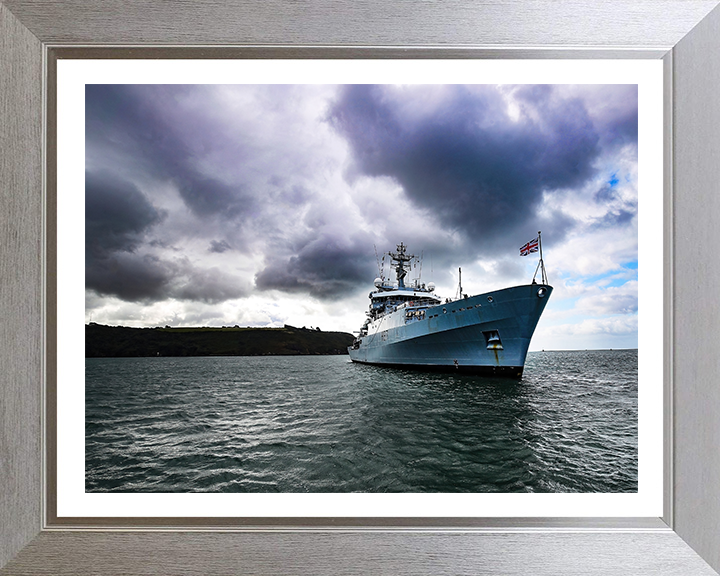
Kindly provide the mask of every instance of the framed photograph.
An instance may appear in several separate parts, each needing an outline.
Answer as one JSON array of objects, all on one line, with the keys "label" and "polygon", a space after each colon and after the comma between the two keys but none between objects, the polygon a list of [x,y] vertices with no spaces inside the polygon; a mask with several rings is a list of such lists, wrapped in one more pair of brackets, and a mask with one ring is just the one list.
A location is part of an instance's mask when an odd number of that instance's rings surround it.
[{"label": "framed photograph", "polygon": [[[662,307],[662,253],[654,248],[662,235],[662,62],[655,60],[455,60],[360,59],[284,61],[210,60],[57,60],[58,324],[76,327],[58,342],[57,357],[57,489],[57,521],[90,524],[98,517],[166,517],[175,524],[196,516],[234,518],[243,526],[267,517],[298,525],[321,518],[467,518],[507,516],[659,517],[662,513],[662,318],[651,311]],[[345,339],[330,350],[312,348],[321,337]],[[382,258],[375,251],[394,237],[402,239]],[[263,339],[284,337],[303,354]],[[85,238],[73,216],[85,211]],[[457,271],[450,264],[463,256],[469,261]],[[523,230],[536,237],[529,242],[516,241]]]},{"label": "framed photograph", "polygon": [[[702,307],[704,288],[717,274],[702,264],[700,247],[712,236],[712,185],[718,169],[711,159],[720,113],[713,97],[720,73],[709,51],[720,21],[714,1],[612,11],[614,26],[592,32],[572,23],[558,40],[537,30],[534,16],[517,4],[465,6],[476,26],[441,27],[458,17],[423,8],[436,48],[423,43],[408,22],[394,30],[390,47],[381,7],[364,15],[372,25],[361,33],[346,24],[356,13],[323,15],[324,32],[301,29],[296,13],[279,12],[299,32],[289,47],[277,22],[264,22],[272,7],[195,8],[201,26],[155,31],[152,26],[167,8],[153,4],[149,21],[138,5],[120,27],[112,7],[52,9],[12,2],[0,6],[0,22],[10,57],[3,62],[3,144],[10,151],[1,174],[9,189],[3,203],[3,315],[7,318],[3,404],[2,480],[13,496],[0,502],[5,517],[0,562],[8,573],[83,572],[89,554],[95,572],[206,573],[328,573],[351,570],[394,573],[525,572],[529,561],[552,573],[714,574],[720,565],[715,483],[718,392],[709,386],[714,374],[713,311]],[[361,298],[342,299],[349,285],[332,281],[341,271],[354,281],[378,273],[367,319],[349,346],[351,360],[379,363],[362,345],[371,332],[384,341],[398,336],[379,326],[402,314],[404,330],[496,312],[508,290],[498,282],[536,273],[527,285],[536,301],[553,290],[544,261],[556,256],[561,310],[536,332],[536,341],[560,349],[567,332],[590,348],[632,349],[585,361],[628,373],[630,451],[619,470],[583,468],[583,447],[568,470],[505,485],[497,474],[452,475],[440,486],[416,460],[417,476],[371,474],[372,457],[357,471],[331,476],[306,472],[323,464],[311,454],[293,455],[296,488],[261,473],[241,478],[185,463],[172,486],[144,471],[129,484],[91,430],[104,424],[84,388],[83,325],[123,324],[169,332],[210,317],[209,306],[248,296],[267,320],[218,316],[206,324],[239,333],[249,324],[299,331],[305,339],[344,328]],[[487,193],[520,157],[533,169],[515,168],[513,213],[530,200],[521,183],[533,179],[550,182],[532,217],[498,229],[484,248],[502,253],[491,262],[462,246],[473,226],[493,227],[431,197],[420,181],[433,182],[424,137],[431,133],[437,155],[459,142],[485,152],[492,177],[480,186]],[[414,242],[408,249],[394,234],[367,235],[393,244],[376,271],[340,263],[374,261],[375,254],[358,256],[347,241],[370,227],[401,229]],[[515,341],[506,323],[478,331],[493,367],[523,372],[523,363],[513,360]],[[243,252],[246,235],[221,232],[216,215],[248,210],[270,240]],[[331,225],[348,219],[342,199],[369,193],[381,188],[383,200],[342,230]],[[300,231],[286,221],[290,204],[304,213],[305,232],[322,239],[323,249],[297,260]],[[471,169],[453,156],[446,197],[459,199]],[[491,110],[493,130],[461,130],[465,110]],[[516,241],[520,266],[506,259],[500,243],[527,224],[533,233]],[[453,351],[447,367],[459,373],[488,367]],[[548,351],[524,348],[519,355],[537,370],[547,365]],[[258,186],[275,200],[261,205],[258,191],[222,195],[225,186]],[[498,133],[531,147],[479,147]],[[581,254],[594,245],[598,251],[595,274],[580,265]],[[388,216],[391,203],[402,203],[416,227]],[[211,207],[201,191],[209,186],[233,205]],[[507,24],[484,24],[494,16],[512,17],[518,32],[507,42]],[[434,239],[425,259],[411,260],[409,250],[423,251],[421,229]],[[244,147],[223,139],[232,128],[250,135]],[[473,261],[454,275],[447,264],[463,253]],[[225,258],[232,253],[248,262],[236,277]],[[93,39],[76,25],[84,15],[100,34]],[[321,171],[333,198],[324,198],[314,175]],[[595,460],[624,449],[599,445]],[[490,281],[482,291],[472,277],[482,270]],[[163,136],[171,124],[182,151]],[[380,132],[393,121],[400,141]],[[582,236],[568,221],[590,222]],[[226,26],[246,14],[240,33]],[[570,9],[548,4],[553,19]],[[437,248],[445,241],[460,248],[451,254]],[[237,285],[243,275],[254,277],[254,287]],[[313,255],[335,261],[331,267],[311,261]],[[227,158],[244,156],[250,172]],[[132,470],[144,469],[140,460],[123,462]],[[591,135],[581,127],[583,118],[597,128]],[[638,17],[656,23],[637,30]],[[565,225],[567,239],[549,232]],[[280,146],[283,133],[298,146]],[[76,216],[85,212],[85,236]],[[313,306],[295,295],[314,295]],[[592,303],[572,293],[594,294]],[[302,303],[306,316],[292,312]]]}]

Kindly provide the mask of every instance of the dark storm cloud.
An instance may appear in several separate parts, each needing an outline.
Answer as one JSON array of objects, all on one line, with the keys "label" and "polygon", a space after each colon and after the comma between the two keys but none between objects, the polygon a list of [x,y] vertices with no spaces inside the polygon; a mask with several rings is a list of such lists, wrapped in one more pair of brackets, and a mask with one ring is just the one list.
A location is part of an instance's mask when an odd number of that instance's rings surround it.
[{"label": "dark storm cloud", "polygon": [[101,257],[111,251],[133,252],[147,230],[159,222],[164,214],[156,209],[134,184],[123,180],[108,172],[100,173],[86,173],[85,192],[85,214],[86,250],[92,254]]},{"label": "dark storm cloud", "polygon": [[[608,119],[604,136],[599,133],[581,99],[564,97],[554,86],[520,86],[513,94],[521,113],[516,121],[509,117],[505,100],[495,87],[446,87],[441,104],[414,115],[407,112],[405,94],[380,86],[354,85],[344,87],[330,110],[329,121],[350,143],[356,170],[365,175],[394,177],[414,203],[439,218],[441,222],[485,247],[502,245],[525,230],[534,230],[541,222],[536,213],[545,191],[579,187],[595,173],[594,163],[602,153],[601,140],[633,137],[632,112]],[[560,239],[573,223],[569,217],[556,213],[557,218],[544,217],[544,226],[551,228],[556,239]]]},{"label": "dark storm cloud", "polygon": [[180,103],[183,99],[190,101],[203,97],[205,88],[170,85],[139,86],[123,85],[86,85],[86,139],[90,159],[97,151],[111,150],[116,161],[134,171],[143,171],[152,176],[174,182],[187,206],[197,215],[212,215],[237,216],[252,208],[252,199],[239,183],[230,184],[217,177],[206,174],[198,166],[198,161],[203,154],[228,142],[229,138],[223,127],[201,119],[196,111],[188,113]]},{"label": "dark storm cloud", "polygon": [[100,294],[111,294],[127,300],[134,300],[161,297],[163,288],[170,278],[168,271],[158,260],[148,256],[139,256],[135,253],[139,245],[144,241],[146,233],[155,225],[162,220],[163,216],[134,185],[107,172],[99,173],[86,173],[85,206],[85,263],[86,287]]},{"label": "dark storm cloud", "polygon": [[174,274],[174,267],[154,256],[120,252],[110,252],[105,257],[88,260],[86,250],[86,288],[105,296],[114,296],[122,300],[133,302],[142,301],[146,302],[162,300],[167,297],[167,291]]},{"label": "dark storm cloud", "polygon": [[140,302],[147,303],[161,301],[169,298],[214,304],[247,295],[246,287],[242,281],[215,268],[205,269],[197,267],[182,259],[173,261],[164,260],[154,255],[114,252],[103,258],[95,260],[91,266],[86,265],[86,287],[99,295],[116,297],[127,302]]},{"label": "dark storm cloud", "polygon": [[637,215],[637,206],[635,203],[635,208],[630,210],[622,209],[611,211],[600,219],[594,226],[596,228],[616,228],[628,225]]},{"label": "dark storm cloud", "polygon": [[604,127],[606,130],[602,133],[604,141],[611,145],[622,145],[628,143],[637,144],[638,136],[637,86],[634,95],[630,95],[629,102],[636,105],[631,105],[624,109],[618,110],[616,115],[610,118],[608,123]]},{"label": "dark storm cloud", "polygon": [[256,286],[261,290],[273,289],[294,293],[306,293],[321,299],[334,299],[352,294],[358,290],[367,288],[368,279],[372,279],[377,272],[376,266],[369,255],[373,242],[371,237],[364,233],[358,233],[351,236],[338,238],[328,235],[322,234],[300,248],[295,255],[284,258],[269,258],[266,266],[256,277]]},{"label": "dark storm cloud", "polygon": [[164,246],[162,241],[148,238],[154,227],[164,219],[165,213],[155,208],[136,186],[108,172],[86,173],[85,214],[85,266],[86,288],[100,295],[114,296],[126,301],[159,301],[169,297],[206,302],[218,302],[237,297],[246,293],[237,280],[217,269],[204,270],[192,265],[187,259],[166,260],[142,250],[146,246]]},{"label": "dark storm cloud", "polygon": [[614,86],[603,86],[591,93],[586,94],[593,108],[593,121],[601,137],[603,146],[609,148],[626,145],[626,144],[637,145],[638,137],[638,85],[616,85]]},{"label": "dark storm cloud", "polygon": [[219,240],[212,240],[208,249],[209,252],[216,253],[222,253],[226,251],[231,249],[230,245],[227,241],[223,240],[217,241]]}]

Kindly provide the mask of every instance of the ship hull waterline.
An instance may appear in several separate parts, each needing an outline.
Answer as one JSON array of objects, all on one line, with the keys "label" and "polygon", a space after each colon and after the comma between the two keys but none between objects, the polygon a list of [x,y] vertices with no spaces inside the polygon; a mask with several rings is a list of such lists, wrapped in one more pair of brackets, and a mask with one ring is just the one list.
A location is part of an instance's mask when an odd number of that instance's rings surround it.
[{"label": "ship hull waterline", "polygon": [[550,285],[530,284],[493,291],[425,308],[424,319],[406,321],[406,310],[398,310],[370,326],[370,330],[348,349],[351,360],[358,363],[394,368],[464,373],[521,378],[531,338],[553,289]]}]

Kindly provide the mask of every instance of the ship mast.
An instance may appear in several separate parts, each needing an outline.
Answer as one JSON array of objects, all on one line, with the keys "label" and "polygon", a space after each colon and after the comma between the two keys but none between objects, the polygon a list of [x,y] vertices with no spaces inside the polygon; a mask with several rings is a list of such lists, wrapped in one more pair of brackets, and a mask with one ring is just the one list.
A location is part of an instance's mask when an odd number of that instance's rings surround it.
[{"label": "ship mast", "polygon": [[401,241],[401,245],[397,245],[397,252],[389,252],[387,253],[397,265],[395,269],[396,271],[398,286],[401,289],[405,288],[404,279],[407,274],[405,268],[405,264],[411,261],[415,256],[406,254],[406,247]]}]

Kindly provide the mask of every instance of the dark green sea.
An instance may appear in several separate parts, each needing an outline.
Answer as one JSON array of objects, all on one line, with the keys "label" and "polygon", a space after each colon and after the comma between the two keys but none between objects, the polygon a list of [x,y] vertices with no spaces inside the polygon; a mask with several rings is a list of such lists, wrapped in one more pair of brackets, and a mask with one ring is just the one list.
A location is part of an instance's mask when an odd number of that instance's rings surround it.
[{"label": "dark green sea", "polygon": [[522,380],[386,369],[350,363],[348,356],[301,356],[86,359],[86,492],[637,492],[638,359],[636,350],[612,351],[530,352]]}]

